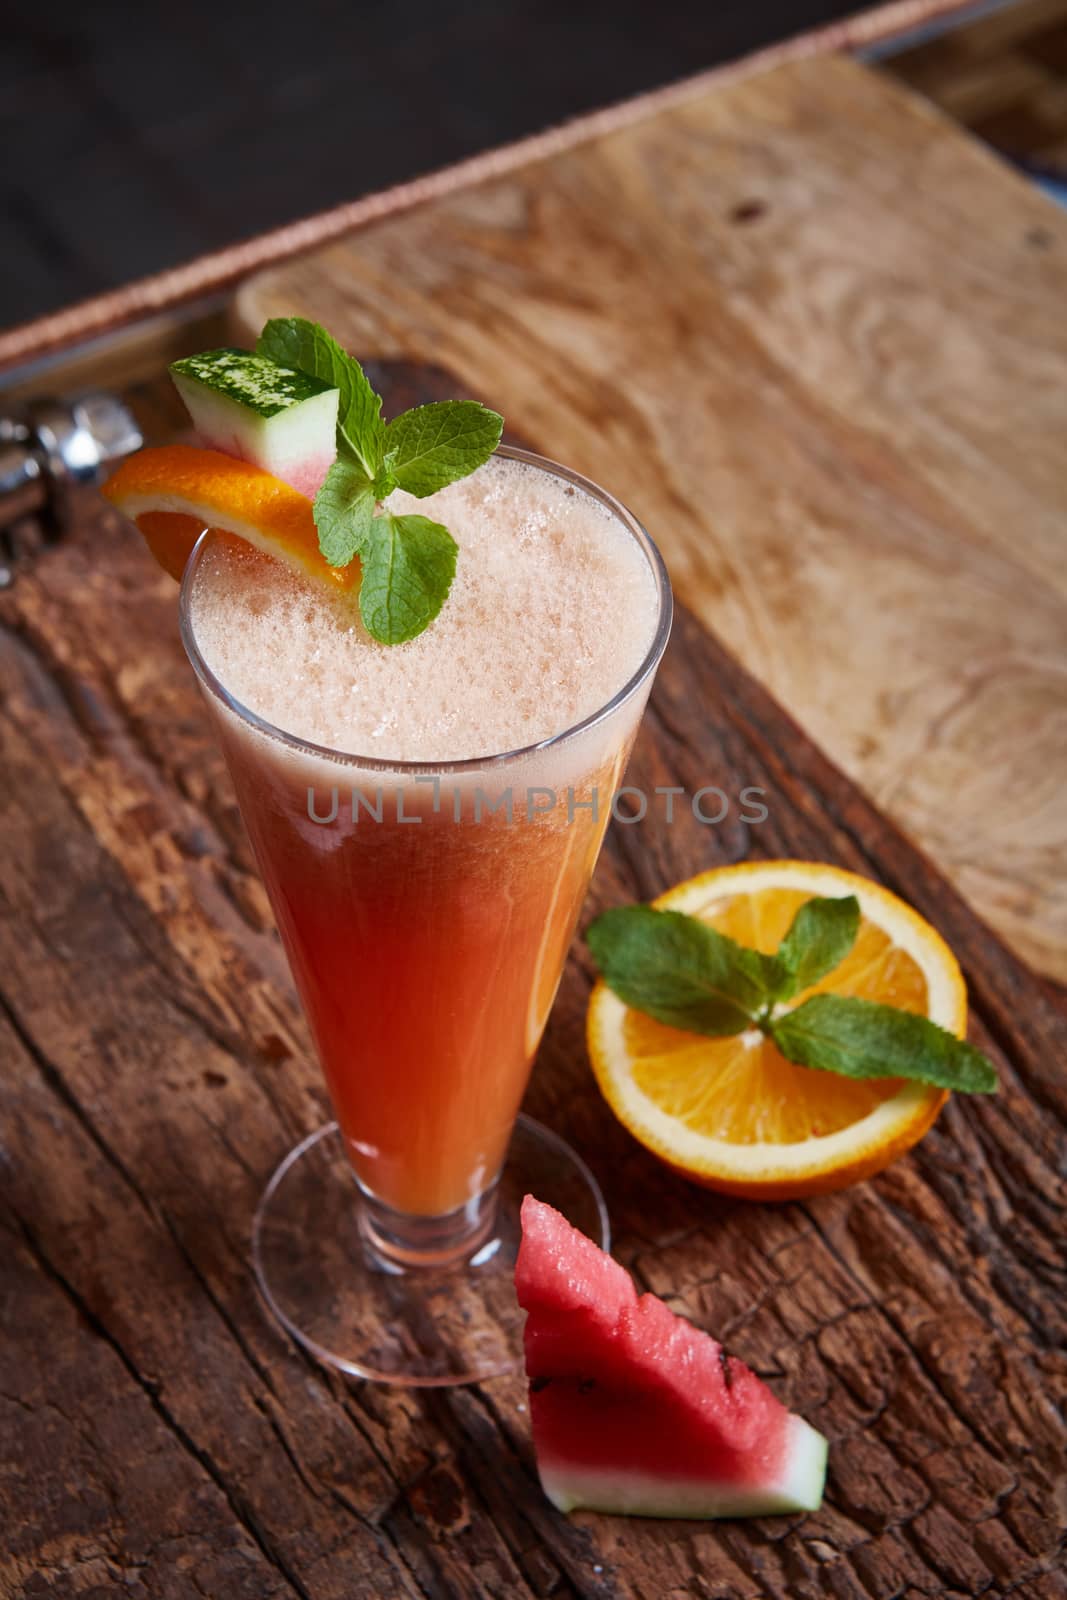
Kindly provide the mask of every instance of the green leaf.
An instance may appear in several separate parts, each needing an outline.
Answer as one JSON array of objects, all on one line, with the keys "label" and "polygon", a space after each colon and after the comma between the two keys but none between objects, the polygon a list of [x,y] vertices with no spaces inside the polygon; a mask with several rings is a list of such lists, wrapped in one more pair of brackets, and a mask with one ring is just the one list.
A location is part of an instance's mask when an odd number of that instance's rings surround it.
[{"label": "green leaf", "polygon": [[379,501],[384,501],[398,485],[391,469],[391,464],[387,458],[377,472],[372,486],[375,499]]},{"label": "green leaf", "polygon": [[373,518],[370,534],[361,551],[363,570],[359,601],[363,623],[374,638],[385,644],[399,644],[419,635],[438,614],[448,594],[455,573],[457,546],[446,528],[420,515],[397,516],[384,511]]},{"label": "green leaf", "polygon": [[852,895],[838,898],[813,897],[800,906],[786,935],[779,946],[777,956],[789,978],[775,998],[786,999],[814,984],[840,964],[854,944],[860,921],[860,907],[856,897]]},{"label": "green leaf", "polygon": [[331,466],[315,498],[313,510],[322,555],[331,566],[346,567],[363,546],[371,531],[374,518],[376,498],[374,488],[360,465],[345,456],[340,456]]},{"label": "green leaf", "polygon": [[302,318],[278,318],[267,322],[257,343],[256,353],[283,365],[310,374],[339,389],[338,446],[354,455],[369,479],[374,479],[382,460],[384,427],[381,418],[381,399],[372,388],[361,367],[320,325]]},{"label": "green leaf", "polygon": [[893,1077],[912,1079],[965,1093],[993,1093],[998,1088],[994,1065],[978,1050],[922,1016],[859,998],[819,994],[769,1024],[769,1033],[784,1056],[798,1064],[861,1079]]},{"label": "green leaf", "polygon": [[385,429],[385,447],[391,458],[391,471],[398,487],[420,498],[470,474],[490,457],[500,441],[503,419],[499,414],[473,401],[446,401],[432,403],[409,410],[390,422]]},{"label": "green leaf", "polygon": [[609,987],[626,1003],[668,1025],[710,1036],[737,1034],[754,1024],[758,1013],[770,1000],[764,958],[685,913],[638,905],[608,910],[591,924],[586,935],[590,950]]}]

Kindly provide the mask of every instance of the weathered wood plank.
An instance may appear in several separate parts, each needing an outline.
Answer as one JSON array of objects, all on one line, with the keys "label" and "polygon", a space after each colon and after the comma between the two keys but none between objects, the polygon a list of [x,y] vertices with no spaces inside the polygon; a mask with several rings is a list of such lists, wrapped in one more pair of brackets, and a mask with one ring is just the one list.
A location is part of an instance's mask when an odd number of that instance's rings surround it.
[{"label": "weathered wood plank", "polygon": [[[233,1595],[251,1600],[295,1592],[261,1545],[254,1530],[235,1517],[224,1490],[175,1426],[153,1384],[128,1371],[124,1352],[86,1307],[78,1291],[58,1275],[28,1227],[5,1215],[1,1224],[0,1291],[5,1308],[0,1433],[5,1442],[0,1478],[5,1554],[0,1590],[5,1599],[46,1593],[101,1594],[120,1587],[133,1596]],[[82,1220],[82,1235],[87,1242],[106,1228],[103,1197]],[[5,1064],[23,1052],[20,1044],[5,1024],[0,1026]],[[52,1090],[41,1082],[41,1099],[52,1101]],[[47,1120],[55,1121],[55,1109],[45,1106]]]},{"label": "weathered wood plank", "polygon": [[[1062,1395],[1066,1385],[1061,1147],[1067,1110],[1061,1076],[1064,1006],[999,944],[927,863],[683,611],[633,763],[634,783],[766,788],[767,823],[701,828],[689,814],[614,830],[589,907],[649,894],[700,867],[752,853],[825,857],[872,873],[913,898],[960,950],[975,1003],[975,1036],[998,1057],[1006,1085],[997,1101],[953,1103],[916,1153],[873,1183],[804,1205],[744,1206],[673,1179],[615,1123],[592,1085],[580,1034],[590,975],[581,947],[569,965],[528,1100],[529,1110],[569,1133],[604,1180],[622,1258],[647,1285],[719,1332],[832,1440],[830,1494],[818,1516],[712,1527],[556,1514],[537,1490],[520,1381],[429,1396],[342,1383],[290,1347],[255,1302],[246,1259],[249,1221],[261,1185],[286,1146],[324,1117],[322,1089],[222,768],[177,639],[173,588],[109,511],[89,508],[75,536],[0,596],[0,681],[5,869],[0,881],[0,993],[16,1043],[4,1051],[5,1194],[18,1228],[49,1267],[48,1294],[92,1320],[64,1338],[62,1367],[24,1361],[26,1321],[4,1323],[16,1397],[47,1408],[76,1392],[86,1423],[100,1407],[102,1358],[120,1419],[102,1447],[99,1482],[122,1482],[157,1436],[174,1458],[174,1502],[162,1519],[146,1485],[94,1519],[79,1508],[80,1438],[62,1431],[22,1484],[0,1478],[2,1518],[28,1519],[27,1539],[0,1557],[0,1594],[21,1594],[37,1558],[37,1592],[75,1593],[83,1575],[114,1574],[172,1527],[267,1593],[331,1596],[765,1597],[1065,1594]],[[145,1597],[180,1592],[166,1542],[136,1575]],[[205,1496],[203,1520],[187,1523],[181,1495],[186,1480]],[[16,1405],[16,1438],[37,1425]]]},{"label": "weathered wood plank", "polygon": [[246,283],[235,301],[243,333],[280,311],[314,314],[360,351],[442,362],[546,452],[610,483],[656,535],[682,597],[836,760],[933,855],[964,895],[1040,970],[1067,979],[1066,744],[1062,738],[1067,600],[1062,550],[1067,531],[1067,219],[1049,201],[917,98],[843,59],[817,59],[750,76],[502,178],[372,226]]}]

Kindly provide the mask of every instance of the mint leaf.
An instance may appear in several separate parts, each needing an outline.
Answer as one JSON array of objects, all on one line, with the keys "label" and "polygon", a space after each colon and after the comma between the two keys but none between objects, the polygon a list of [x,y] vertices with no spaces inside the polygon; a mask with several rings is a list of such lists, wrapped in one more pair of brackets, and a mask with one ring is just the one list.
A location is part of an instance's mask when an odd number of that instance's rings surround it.
[{"label": "mint leaf", "polygon": [[374,496],[377,501],[384,501],[398,485],[392,471],[392,451],[386,457],[374,478],[373,487]]},{"label": "mint leaf", "polygon": [[770,1021],[767,1029],[778,1048],[791,1062],[860,1079],[895,1077],[912,1079],[963,1092],[992,1094],[998,1087],[993,1065],[980,1051],[922,1016],[865,1000],[826,994],[814,996],[793,1011]]},{"label": "mint leaf", "polygon": [[343,453],[346,449],[356,458],[369,479],[374,479],[382,459],[384,426],[381,419],[381,399],[372,388],[361,367],[321,326],[304,318],[280,318],[268,321],[257,342],[256,353],[280,364],[312,375],[340,391],[338,419],[338,448]]},{"label": "mint leaf", "polygon": [[800,906],[787,933],[778,948],[777,957],[788,974],[788,981],[775,996],[780,999],[786,999],[816,983],[839,964],[853,947],[859,927],[860,911],[858,899],[852,895],[839,898],[813,897]]},{"label": "mint leaf", "polygon": [[457,546],[446,528],[420,515],[397,516],[385,511],[372,519],[369,535],[360,551],[363,570],[359,600],[361,616],[369,634],[383,644],[403,643],[421,633],[438,614],[448,594],[455,573]]},{"label": "mint leaf", "polygon": [[503,420],[499,414],[473,401],[446,401],[427,404],[411,409],[393,420],[385,427],[385,448],[389,455],[391,473],[398,487],[420,498],[470,474],[490,457],[500,442]]},{"label": "mint leaf", "polygon": [[346,567],[367,540],[374,518],[376,499],[375,490],[361,466],[345,456],[340,456],[332,465],[316,495],[313,510],[322,556],[332,567]]},{"label": "mint leaf", "polygon": [[609,987],[626,1003],[668,1025],[710,1036],[737,1034],[753,1024],[770,999],[764,960],[756,951],[745,948],[692,916],[642,905],[609,909],[591,924],[586,935],[590,950]]}]

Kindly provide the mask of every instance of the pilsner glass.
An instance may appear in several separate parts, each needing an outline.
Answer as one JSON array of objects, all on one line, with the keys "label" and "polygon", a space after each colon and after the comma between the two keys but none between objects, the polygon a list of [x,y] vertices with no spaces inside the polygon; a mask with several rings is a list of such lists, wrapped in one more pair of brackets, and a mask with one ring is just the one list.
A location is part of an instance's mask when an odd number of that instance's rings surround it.
[{"label": "pilsner glass", "polygon": [[528,747],[455,762],[386,761],[326,748],[285,733],[240,704],[212,671],[196,643],[196,586],[210,580],[206,534],[186,567],[181,600],[182,637],[210,707],[322,1066],[336,1120],[291,1151],[268,1185],[254,1224],[253,1254],[261,1290],[285,1327],[320,1357],[357,1375],[406,1384],[462,1383],[510,1369],[517,1356],[519,1319],[510,1283],[522,1192],[536,1192],[606,1245],[607,1217],[592,1174],[562,1140],[518,1112],[626,761],[671,625],[671,594],[663,563],[645,530],[618,502],[574,472],[505,446],[498,453],[554,475],[602,503],[641,550],[652,574],[658,605],[651,643],[638,669],[607,702],[576,725]]}]

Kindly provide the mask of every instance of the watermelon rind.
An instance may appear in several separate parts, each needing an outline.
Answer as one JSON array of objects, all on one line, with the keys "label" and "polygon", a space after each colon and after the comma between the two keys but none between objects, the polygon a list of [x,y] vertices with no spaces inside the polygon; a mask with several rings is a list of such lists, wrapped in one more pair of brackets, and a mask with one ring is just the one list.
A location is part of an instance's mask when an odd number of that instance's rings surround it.
[{"label": "watermelon rind", "polygon": [[580,1509],[639,1516],[714,1519],[815,1511],[821,1506],[826,1474],[828,1446],[826,1439],[799,1416],[791,1415],[784,1463],[776,1481],[757,1486],[715,1481],[667,1478],[586,1465],[538,1461],[542,1489],[553,1504],[564,1513]]},{"label": "watermelon rind", "polygon": [[189,414],[200,444],[249,462],[276,476],[309,497],[314,497],[335,457],[339,392],[309,374],[277,365],[268,359],[240,349],[220,349],[175,361],[170,368],[171,376]]}]

